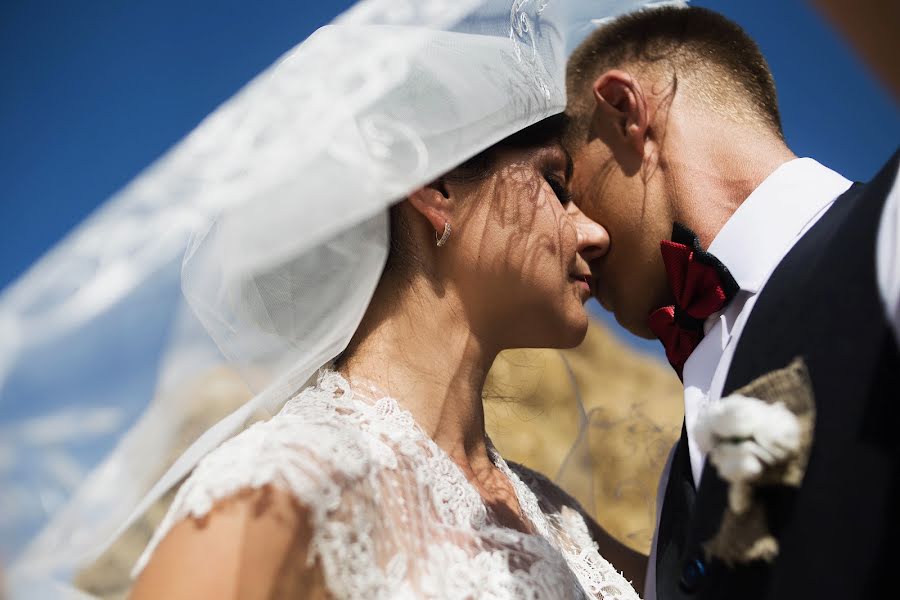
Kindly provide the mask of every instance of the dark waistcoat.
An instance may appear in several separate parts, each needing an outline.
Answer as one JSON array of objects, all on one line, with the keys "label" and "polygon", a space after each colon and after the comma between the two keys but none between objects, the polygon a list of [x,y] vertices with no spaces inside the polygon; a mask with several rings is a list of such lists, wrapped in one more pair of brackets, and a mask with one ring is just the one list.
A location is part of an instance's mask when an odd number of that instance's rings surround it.
[{"label": "dark waistcoat", "polygon": [[896,587],[888,573],[897,569],[895,546],[900,544],[900,472],[900,353],[876,284],[876,238],[883,208],[897,172],[898,158],[896,154],[870,183],[853,185],[793,247],[764,287],[740,337],[723,391],[723,397],[771,371],[785,367],[797,356],[804,358],[812,381],[817,413],[812,451],[801,488],[774,487],[760,491],[769,515],[769,525],[781,547],[773,563],[758,562],[730,567],[705,556],[701,545],[717,531],[726,502],[727,487],[710,464],[704,468],[699,489],[694,488],[685,432],[674,452],[657,538],[657,599],[730,599],[876,598]]}]

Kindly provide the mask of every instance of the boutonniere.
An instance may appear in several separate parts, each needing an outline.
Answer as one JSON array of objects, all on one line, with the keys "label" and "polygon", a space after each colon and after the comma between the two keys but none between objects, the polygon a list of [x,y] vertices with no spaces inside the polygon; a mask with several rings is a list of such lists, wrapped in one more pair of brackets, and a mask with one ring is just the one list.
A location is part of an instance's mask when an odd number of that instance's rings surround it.
[{"label": "boutonniere", "polygon": [[788,367],[766,374],[710,407],[699,418],[695,432],[696,441],[707,454],[707,459],[728,485],[728,501],[719,530],[704,546],[708,556],[719,558],[728,565],[762,559],[770,562],[778,555],[778,542],[769,530],[765,504],[758,491],[767,486],[799,487],[805,473],[813,438],[815,407],[810,379],[803,360],[797,358]]}]

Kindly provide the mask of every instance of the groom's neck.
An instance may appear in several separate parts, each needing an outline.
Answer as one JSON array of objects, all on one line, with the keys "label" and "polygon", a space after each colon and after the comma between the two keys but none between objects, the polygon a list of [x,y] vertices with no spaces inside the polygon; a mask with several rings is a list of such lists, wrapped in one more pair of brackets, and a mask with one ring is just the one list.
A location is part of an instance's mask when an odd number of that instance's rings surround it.
[{"label": "groom's neck", "polygon": [[666,163],[674,220],[690,227],[698,236],[702,245],[707,248],[725,224],[756,188],[780,166],[796,157],[780,137],[754,127],[719,121],[681,127],[668,146]]}]

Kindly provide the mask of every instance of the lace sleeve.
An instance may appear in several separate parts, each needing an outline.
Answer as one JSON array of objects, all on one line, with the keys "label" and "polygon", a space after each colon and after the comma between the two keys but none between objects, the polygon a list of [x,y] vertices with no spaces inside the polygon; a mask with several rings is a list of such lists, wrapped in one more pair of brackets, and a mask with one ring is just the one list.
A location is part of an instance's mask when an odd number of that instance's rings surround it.
[{"label": "lace sleeve", "polygon": [[255,424],[237,436],[227,441],[200,462],[178,491],[168,512],[132,571],[133,578],[142,571],[157,546],[175,524],[188,517],[199,518],[209,513],[215,505],[245,490],[271,485],[289,493],[310,512],[313,522],[339,505],[342,490],[350,480],[362,475],[369,461],[352,459],[357,442],[349,438],[345,429],[283,413],[266,422]]}]

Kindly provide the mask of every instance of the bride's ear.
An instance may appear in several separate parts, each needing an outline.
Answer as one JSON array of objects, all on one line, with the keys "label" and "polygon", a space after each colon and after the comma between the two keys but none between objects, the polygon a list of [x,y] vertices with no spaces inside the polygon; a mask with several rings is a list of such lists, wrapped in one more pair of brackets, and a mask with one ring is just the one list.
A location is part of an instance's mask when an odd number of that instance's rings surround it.
[{"label": "bride's ear", "polygon": [[410,205],[427,219],[437,233],[444,230],[445,225],[451,221],[451,201],[444,181],[439,179],[409,194],[408,199]]}]

